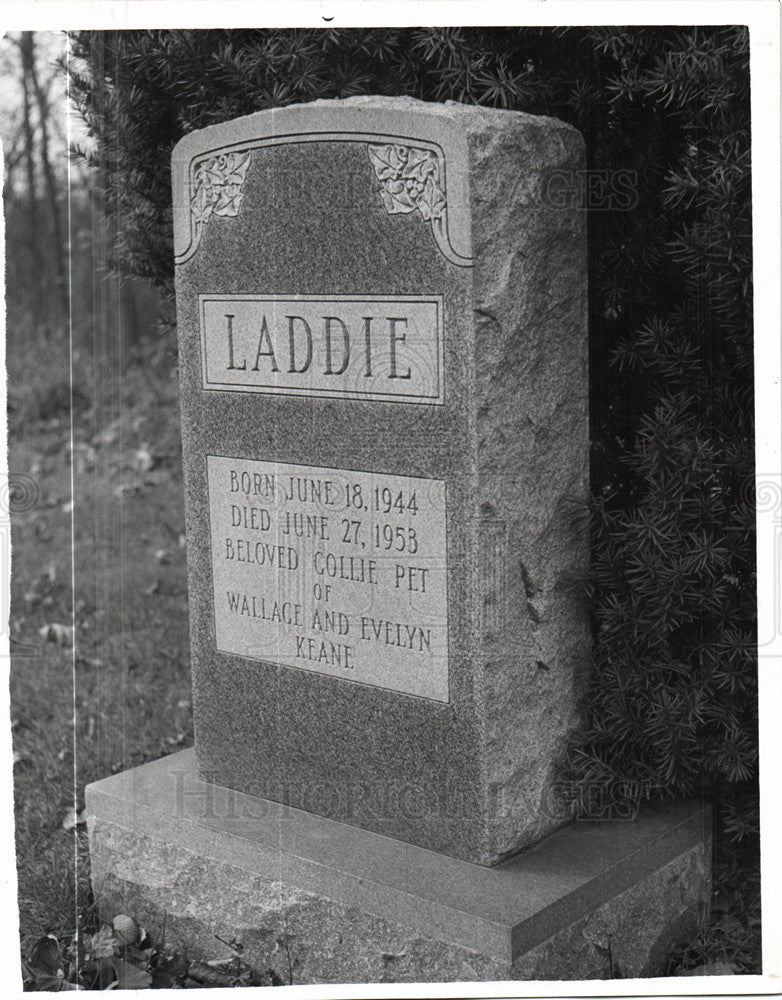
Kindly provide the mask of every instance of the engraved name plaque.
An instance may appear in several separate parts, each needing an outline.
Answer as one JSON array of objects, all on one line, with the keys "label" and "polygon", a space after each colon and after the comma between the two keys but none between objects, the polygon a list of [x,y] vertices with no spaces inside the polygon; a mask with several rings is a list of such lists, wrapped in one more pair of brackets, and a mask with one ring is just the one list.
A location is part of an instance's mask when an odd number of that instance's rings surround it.
[{"label": "engraved name plaque", "polygon": [[441,702],[449,701],[446,580],[446,502],[444,481],[265,462],[208,455],[207,461],[215,617],[215,638],[218,651],[333,676]]},{"label": "engraved name plaque", "polygon": [[443,305],[441,296],[394,296],[300,295],[296,296],[200,294],[199,307],[203,365],[203,385],[205,389],[442,404]]}]

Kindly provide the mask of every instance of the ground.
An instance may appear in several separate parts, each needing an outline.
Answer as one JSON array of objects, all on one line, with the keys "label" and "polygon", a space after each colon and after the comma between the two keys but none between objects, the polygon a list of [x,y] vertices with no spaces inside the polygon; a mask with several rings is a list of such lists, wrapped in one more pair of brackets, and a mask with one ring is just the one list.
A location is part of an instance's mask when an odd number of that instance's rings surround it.
[{"label": "ground", "polygon": [[[192,744],[183,509],[177,379],[172,332],[156,343],[148,337],[142,346],[112,343],[99,330],[76,358],[73,428],[71,424],[67,337],[46,345],[47,366],[32,367],[32,345],[16,344],[9,328],[9,472],[12,483],[23,484],[31,503],[12,497],[11,684],[17,855],[22,955],[47,931],[64,938],[73,933],[77,916],[87,928],[95,930],[84,825],[73,826],[74,782],[77,811],[83,807],[83,786],[94,780]],[[70,626],[75,611],[75,646],[70,646],[70,632],[46,626]],[[79,845],[77,879],[74,835]]]}]

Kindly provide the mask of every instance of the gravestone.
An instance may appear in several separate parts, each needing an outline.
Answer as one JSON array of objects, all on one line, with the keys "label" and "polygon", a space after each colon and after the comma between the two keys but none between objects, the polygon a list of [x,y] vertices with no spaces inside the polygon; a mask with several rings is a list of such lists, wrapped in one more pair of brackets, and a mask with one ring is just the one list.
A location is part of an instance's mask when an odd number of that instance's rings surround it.
[{"label": "gravestone", "polygon": [[576,687],[587,660],[585,614],[564,580],[584,567],[587,539],[574,528],[566,501],[586,497],[588,436],[585,229],[583,214],[546,203],[546,184],[553,171],[574,174],[583,164],[583,141],[573,128],[546,118],[400,99],[364,98],[271,110],[189,135],[174,152],[175,230],[196,747],[201,773],[215,782],[486,865],[538,839],[564,821],[553,792],[554,769],[575,720]]},{"label": "gravestone", "polygon": [[[573,187],[585,161],[582,138],[565,123],[523,114],[395,98],[354,98],[269,110],[193,133],[179,143],[173,155],[174,224],[196,763],[191,752],[92,786],[88,802],[93,870],[153,920],[154,900],[192,929],[192,906],[166,880],[200,886],[201,924],[224,929],[237,919],[255,934],[270,912],[307,941],[309,978],[503,978],[566,973],[566,958],[591,918],[620,926],[641,897],[654,902],[640,933],[655,935],[626,959],[637,970],[651,965],[650,948],[699,910],[705,863],[702,809],[653,816],[638,829],[588,843],[571,829],[554,834],[531,862],[498,864],[566,823],[556,771],[575,725],[588,662],[588,617],[572,581],[587,564],[587,539],[571,507],[587,495],[588,438],[585,219],[560,190]],[[351,954],[342,965],[312,943],[336,922]],[[376,962],[383,943],[413,957],[394,970]],[[237,889],[250,875],[252,899]]]}]

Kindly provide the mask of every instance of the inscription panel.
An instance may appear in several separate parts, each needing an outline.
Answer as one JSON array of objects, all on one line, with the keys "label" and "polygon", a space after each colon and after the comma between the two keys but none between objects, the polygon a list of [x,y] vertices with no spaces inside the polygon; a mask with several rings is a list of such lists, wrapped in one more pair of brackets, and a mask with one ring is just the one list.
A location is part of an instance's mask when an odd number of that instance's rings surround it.
[{"label": "inscription panel", "polygon": [[216,647],[218,651],[328,675],[442,702],[449,701],[448,681],[445,482],[438,480],[254,461],[209,455],[207,461],[214,596]]},{"label": "inscription panel", "polygon": [[401,402],[442,404],[443,296],[297,296],[200,294],[199,305],[204,389],[382,400]]}]

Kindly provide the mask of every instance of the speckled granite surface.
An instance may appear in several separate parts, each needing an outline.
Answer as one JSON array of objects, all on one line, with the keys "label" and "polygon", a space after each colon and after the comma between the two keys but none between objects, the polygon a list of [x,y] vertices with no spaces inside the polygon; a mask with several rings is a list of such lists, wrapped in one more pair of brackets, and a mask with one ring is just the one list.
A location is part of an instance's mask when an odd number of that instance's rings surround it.
[{"label": "speckled granite surface", "polygon": [[[587,541],[570,526],[562,502],[586,494],[587,431],[586,247],[584,215],[551,207],[545,197],[547,172],[583,167],[583,140],[573,129],[557,121],[514,113],[396,99],[364,98],[270,111],[195,133],[175,150],[175,212],[178,250],[177,289],[195,730],[201,774],[217,782],[477,863],[492,864],[550,832],[564,821],[552,789],[554,765],[573,726],[588,656],[586,615],[562,580],[585,564]],[[448,702],[428,700],[266,661],[217,652],[205,456],[210,455],[444,480],[447,491]],[[444,311],[443,402],[439,405],[205,390],[197,296],[215,293],[239,295],[442,295]],[[446,236],[418,211],[388,214],[366,146],[391,137],[442,149],[441,180],[448,199]],[[193,165],[208,150],[245,147],[255,139],[267,142],[253,149],[237,211],[188,230]]]},{"label": "speckled granite surface", "polygon": [[105,919],[128,912],[150,930],[195,958],[214,959],[228,955],[224,941],[240,941],[244,960],[261,973],[271,968],[287,983],[289,964],[280,939],[288,941],[295,983],[406,982],[581,979],[664,975],[668,953],[696,936],[710,897],[710,811],[697,803],[678,803],[643,812],[632,822],[571,824],[503,864],[487,869],[327,819],[202,782],[197,776],[192,749],[102,780],[88,787],[86,801],[94,891]]}]

